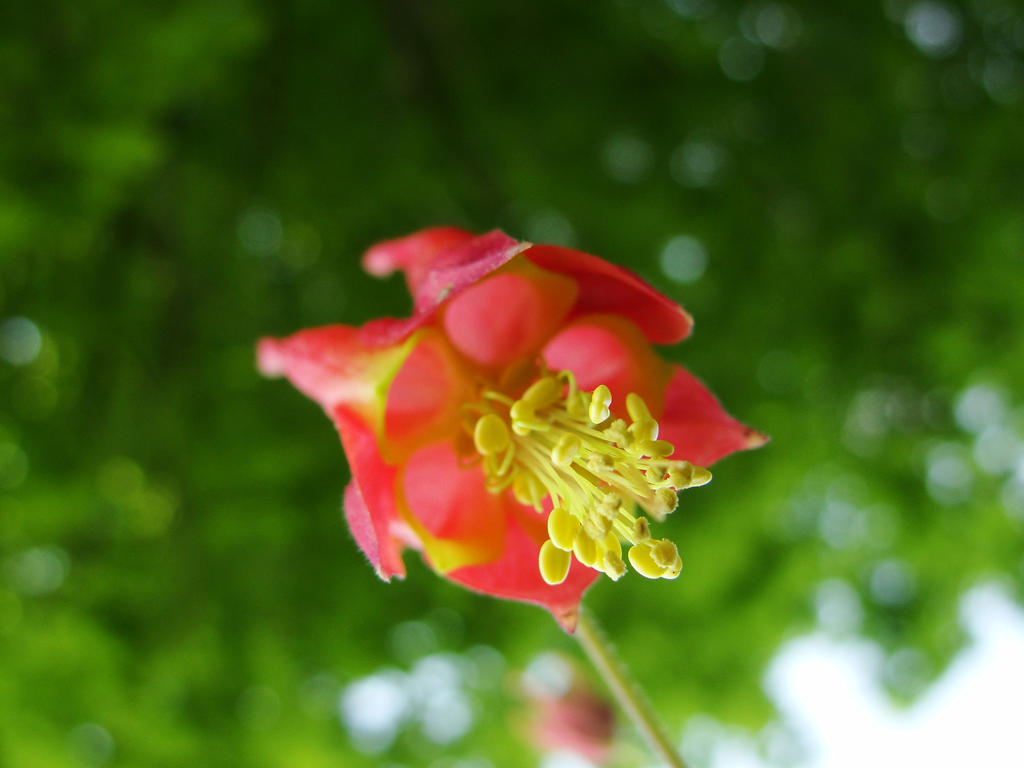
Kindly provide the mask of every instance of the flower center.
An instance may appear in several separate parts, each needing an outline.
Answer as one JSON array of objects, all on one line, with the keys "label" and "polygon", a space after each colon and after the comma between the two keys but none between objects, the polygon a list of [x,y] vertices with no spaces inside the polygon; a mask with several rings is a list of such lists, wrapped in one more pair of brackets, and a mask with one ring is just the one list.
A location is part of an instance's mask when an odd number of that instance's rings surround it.
[{"label": "flower center", "polygon": [[659,427],[642,398],[631,392],[625,401],[630,423],[610,416],[611,392],[604,384],[589,392],[579,390],[572,372],[545,371],[516,399],[496,390],[484,389],[480,401],[464,407],[464,426],[471,436],[492,494],[510,489],[517,500],[543,514],[550,499],[547,527],[549,538],[541,547],[539,561],[540,574],[548,584],[559,584],[566,579],[572,558],[617,580],[627,571],[622,556],[622,544],[629,545],[628,560],[636,571],[648,578],[676,578],[682,564],[675,544],[666,539],[652,539],[648,517],[660,522],[677,507],[677,491],[709,483],[711,472],[688,462],[668,459],[675,450],[671,443],[658,439]]}]

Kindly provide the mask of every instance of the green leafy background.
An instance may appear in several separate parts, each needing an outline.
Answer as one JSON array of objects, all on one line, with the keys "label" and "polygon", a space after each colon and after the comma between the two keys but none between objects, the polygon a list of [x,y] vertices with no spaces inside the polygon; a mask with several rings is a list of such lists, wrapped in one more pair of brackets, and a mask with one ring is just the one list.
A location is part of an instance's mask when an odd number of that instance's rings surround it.
[{"label": "green leafy background", "polygon": [[[663,353],[701,375],[736,416],[774,436],[766,449],[729,458],[665,526],[685,557],[680,581],[600,583],[586,597],[675,733],[698,711],[756,730],[774,717],[759,677],[781,641],[820,625],[828,595],[843,597],[862,618],[830,630],[866,633],[890,653],[910,650],[914,669],[882,681],[897,699],[911,700],[964,642],[955,607],[965,588],[992,578],[1023,594],[1024,470],[1012,479],[1024,431],[1024,185],[1024,14],[1000,0],[959,3],[654,0],[523,3],[205,0],[65,3],[13,1],[0,8],[0,438],[0,766],[519,766],[537,762],[525,737],[517,674],[541,650],[577,651],[543,611],[471,595],[435,577],[410,553],[406,582],[379,583],[347,533],[338,510],[348,472],[334,431],[315,406],[282,382],[261,380],[253,368],[254,339],[305,327],[409,312],[401,280],[376,281],[359,271],[359,254],[372,243],[440,222],[572,245],[630,267],[686,306],[698,320],[693,338]],[[411,720],[381,753],[354,742],[334,711],[344,686],[386,668],[406,674],[427,656],[461,669],[476,720],[466,736],[438,745]],[[921,6],[955,23],[943,46],[922,42]],[[677,281],[700,254],[693,237],[708,258],[699,280]],[[644,760],[626,728],[619,764]]]}]

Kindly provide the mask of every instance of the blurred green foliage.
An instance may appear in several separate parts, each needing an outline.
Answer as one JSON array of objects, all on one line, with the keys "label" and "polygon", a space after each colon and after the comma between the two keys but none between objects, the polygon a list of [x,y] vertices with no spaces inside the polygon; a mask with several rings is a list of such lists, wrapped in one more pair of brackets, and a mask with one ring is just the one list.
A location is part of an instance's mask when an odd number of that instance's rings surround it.
[{"label": "blurred green foliage", "polygon": [[[348,473],[334,432],[317,408],[283,383],[259,379],[252,362],[258,336],[409,311],[399,280],[376,282],[359,272],[358,255],[373,242],[441,222],[577,246],[633,268],[684,304],[698,320],[695,337],[665,354],[688,364],[741,419],[773,435],[769,447],[724,461],[710,487],[689,493],[666,530],[684,553],[685,576],[676,582],[598,584],[587,597],[675,733],[695,711],[756,728],[773,716],[759,688],[760,673],[782,639],[820,624],[837,633],[863,631],[916,665],[886,681],[896,696],[913,697],[960,646],[956,599],[978,579],[1004,578],[1022,595],[1024,401],[1014,388],[1024,377],[1024,122],[1024,15],[1011,3],[634,0],[516,4],[219,0],[62,3],[12,1],[0,8],[0,505],[0,766],[216,766],[453,765],[438,756],[475,756],[497,766],[527,765],[514,676],[538,651],[573,646],[543,611],[475,596],[434,577],[410,554],[408,580],[379,583],[344,529],[338,504]],[[461,658],[478,714],[470,734],[440,746],[411,726],[383,756],[357,751],[334,711],[343,686],[387,666],[409,671],[422,655],[475,650]]]}]

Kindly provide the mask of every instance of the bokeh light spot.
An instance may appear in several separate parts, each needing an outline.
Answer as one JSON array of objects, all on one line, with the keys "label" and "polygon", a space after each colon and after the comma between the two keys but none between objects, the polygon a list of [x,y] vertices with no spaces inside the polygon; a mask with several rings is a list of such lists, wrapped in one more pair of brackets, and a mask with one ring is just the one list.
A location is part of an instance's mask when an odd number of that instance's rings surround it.
[{"label": "bokeh light spot", "polygon": [[540,763],[540,768],[596,768],[596,766],[585,758],[569,750],[558,750],[547,753],[543,756]]},{"label": "bokeh light spot", "polygon": [[902,648],[887,658],[882,669],[883,680],[892,690],[903,696],[910,697],[921,693],[929,681],[930,665],[928,659],[920,650],[912,648]]},{"label": "bokeh light spot", "polygon": [[678,235],[669,240],[661,251],[659,259],[662,270],[667,277],[679,283],[688,284],[697,281],[704,273],[707,267],[708,257],[706,250],[699,240],[689,235]]},{"label": "bokeh light spot", "polygon": [[29,319],[24,317],[12,317],[0,324],[0,358],[13,365],[18,366],[27,365],[34,361],[39,354],[42,347],[42,335],[37,325]]},{"label": "bokeh light spot", "polygon": [[649,144],[638,137],[628,134],[618,134],[609,138],[605,145],[602,157],[605,170],[612,178],[625,183],[637,183],[643,180],[649,172],[652,163],[653,153]]},{"label": "bokeh light spot", "polygon": [[717,142],[710,140],[691,140],[679,145],[673,152],[669,161],[670,174],[675,181],[685,187],[697,188],[710,186],[716,182],[727,157],[725,149]]},{"label": "bokeh light spot", "polygon": [[802,28],[801,18],[795,9],[788,5],[776,2],[770,2],[753,9],[753,31],[759,41],[766,46],[777,49],[785,49],[793,46],[800,35]]},{"label": "bokeh light spot", "polygon": [[242,213],[238,221],[237,232],[240,244],[249,253],[258,256],[268,256],[276,252],[281,247],[283,232],[283,226],[279,215],[271,209],[259,206],[254,206]]},{"label": "bokeh light spot", "polygon": [[526,238],[530,241],[536,243],[548,243],[568,247],[572,247],[576,240],[575,230],[570,221],[559,212],[553,209],[545,209],[532,214],[525,223]]},{"label": "bokeh light spot", "polygon": [[945,505],[954,505],[962,503],[970,497],[973,485],[973,473],[966,448],[957,443],[947,442],[936,446],[928,453],[926,483],[929,494],[938,502]]},{"label": "bokeh light spot", "polygon": [[407,679],[408,690],[415,705],[419,723],[423,733],[430,741],[440,745],[446,745],[463,737],[473,725],[474,715],[472,707],[463,687],[465,680],[464,669],[466,665],[464,659],[456,654],[436,653],[420,660],[412,669]]},{"label": "bokeh light spot", "polygon": [[988,426],[976,439],[973,448],[973,455],[976,462],[982,470],[989,474],[998,475],[1012,471],[1024,456],[1024,444],[1016,431],[1007,426],[998,424]]},{"label": "bokeh light spot", "polygon": [[878,603],[888,606],[902,606],[912,599],[916,591],[916,584],[914,574],[906,563],[897,559],[889,559],[876,564],[871,571],[869,579],[869,585],[872,595]]},{"label": "bokeh light spot", "polygon": [[0,441],[0,490],[11,490],[21,485],[27,477],[29,469],[29,461],[23,450],[13,442],[7,441]]},{"label": "bokeh light spot", "polygon": [[907,36],[916,47],[928,56],[939,58],[948,56],[956,50],[962,34],[960,14],[952,7],[936,0],[924,0],[915,3],[908,9],[904,18],[904,29]]},{"label": "bokeh light spot", "polygon": [[115,743],[110,733],[103,727],[95,723],[82,723],[72,728],[68,735],[67,740],[69,750],[78,762],[90,766],[104,766],[112,759],[115,749]]},{"label": "bokeh light spot", "polygon": [[398,661],[403,664],[409,664],[426,655],[435,651],[437,647],[437,639],[435,631],[428,623],[421,621],[404,621],[393,627],[390,633],[390,641],[393,654]]},{"label": "bokeh light spot", "polygon": [[533,657],[523,672],[522,677],[523,687],[536,698],[560,698],[568,693],[572,684],[573,671],[567,660],[559,654],[550,652]]},{"label": "bokeh light spot", "polygon": [[846,582],[839,579],[830,579],[821,583],[815,592],[814,603],[818,623],[822,629],[838,635],[850,634],[858,630],[863,619],[863,610],[858,593]]},{"label": "bokeh light spot", "polygon": [[699,19],[707,17],[714,12],[716,5],[715,0],[667,0],[668,7],[680,16],[687,19]]},{"label": "bokeh light spot", "polygon": [[957,423],[964,429],[970,432],[980,433],[988,427],[1000,423],[1005,417],[1007,406],[1005,398],[1002,392],[988,385],[980,384],[971,387],[963,392],[957,400],[954,413]]},{"label": "bokeh light spot", "polygon": [[986,91],[993,101],[1003,105],[1010,105],[1018,103],[1024,96],[1024,66],[1019,59],[1004,55],[991,56],[986,62],[982,74],[982,83]]},{"label": "bokeh light spot", "polygon": [[1024,525],[1024,459],[1018,464],[1018,470],[1015,476],[1004,483],[1000,496],[1001,502],[1008,518]]},{"label": "bokeh light spot", "polygon": [[466,735],[472,726],[474,718],[470,704],[465,695],[457,689],[445,688],[432,692],[424,701],[425,705],[421,711],[421,725],[425,736],[436,744],[447,745]]},{"label": "bokeh light spot", "polygon": [[467,651],[464,655],[469,664],[467,672],[468,677],[467,682],[474,687],[485,690],[497,687],[500,683],[506,667],[506,662],[501,653],[491,646],[477,645]]},{"label": "bokeh light spot", "polygon": [[722,45],[719,51],[719,63],[723,72],[729,79],[739,82],[746,82],[754,79],[762,70],[764,63],[764,53],[762,47],[738,36],[727,39]]},{"label": "bokeh light spot", "polygon": [[383,670],[375,674],[358,680],[345,688],[339,699],[339,714],[355,746],[359,751],[369,754],[377,754],[387,749],[394,739],[410,705],[410,700],[405,688],[405,675],[397,670]]},{"label": "bokeh light spot", "polygon": [[5,571],[10,584],[16,591],[28,596],[38,596],[51,593],[59,589],[64,582],[70,567],[70,560],[65,551],[49,545],[48,547],[32,547],[9,557],[5,562]]},{"label": "bokeh light spot", "polygon": [[864,542],[867,536],[867,523],[865,514],[855,506],[842,500],[835,499],[827,501],[822,509],[819,520],[819,532],[822,539],[830,546],[835,549],[851,549]]}]

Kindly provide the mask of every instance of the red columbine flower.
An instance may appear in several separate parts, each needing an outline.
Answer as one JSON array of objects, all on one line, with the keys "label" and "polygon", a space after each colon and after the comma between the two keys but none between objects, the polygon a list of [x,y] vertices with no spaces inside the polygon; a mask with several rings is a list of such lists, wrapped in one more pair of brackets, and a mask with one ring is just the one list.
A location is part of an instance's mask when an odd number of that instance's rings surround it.
[{"label": "red columbine flower", "polygon": [[497,231],[478,236],[453,228],[435,228],[374,246],[365,254],[364,267],[378,277],[403,270],[416,307],[410,319],[378,319],[358,328],[337,325],[302,331],[283,340],[262,339],[258,351],[260,369],[267,375],[284,375],[325,409],[337,427],[354,476],[344,495],[345,514],[354,537],[382,579],[405,575],[401,551],[412,546],[442,575],[478,592],[543,605],[571,632],[582,593],[602,572],[616,580],[626,572],[622,545],[633,568],[648,578],[676,578],[682,566],[674,543],[651,536],[649,520],[660,521],[676,507],[678,491],[708,482],[707,465],[736,450],[759,446],[766,438],[729,417],[711,393],[683,368],[661,361],[650,344],[674,344],[687,336],[693,321],[683,309],[627,271],[588,254],[561,247],[518,242]]}]

